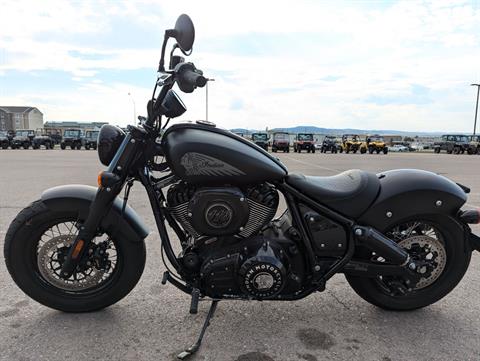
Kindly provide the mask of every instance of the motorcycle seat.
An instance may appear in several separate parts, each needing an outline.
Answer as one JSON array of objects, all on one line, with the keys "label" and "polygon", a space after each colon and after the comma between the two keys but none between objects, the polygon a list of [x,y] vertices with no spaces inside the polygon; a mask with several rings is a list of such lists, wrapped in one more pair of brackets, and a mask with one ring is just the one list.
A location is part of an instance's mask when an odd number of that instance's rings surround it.
[{"label": "motorcycle seat", "polygon": [[294,174],[288,175],[285,182],[305,195],[322,204],[346,216],[354,219],[359,217],[364,213],[377,197],[380,189],[380,182],[378,178],[375,174],[356,169],[349,170],[334,176],[309,176]]}]

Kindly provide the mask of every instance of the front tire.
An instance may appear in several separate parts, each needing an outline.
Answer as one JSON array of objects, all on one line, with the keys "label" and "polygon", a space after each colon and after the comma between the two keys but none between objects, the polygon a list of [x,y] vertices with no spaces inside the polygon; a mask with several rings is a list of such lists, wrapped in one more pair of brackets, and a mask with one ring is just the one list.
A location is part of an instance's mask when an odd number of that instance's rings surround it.
[{"label": "front tire", "polygon": [[[66,281],[56,276],[64,252],[76,235],[76,226],[84,220],[78,219],[78,213],[74,210],[67,212],[58,212],[50,210],[42,201],[36,201],[20,212],[10,225],[5,238],[4,255],[8,271],[17,285],[29,296],[43,305],[66,312],[88,312],[98,310],[113,304],[127,295],[134,287],[142,275],[145,263],[146,255],[144,242],[135,243],[119,237],[113,239],[107,230],[101,230],[104,234],[105,241],[98,244],[109,244],[104,253],[110,262],[111,273],[107,274],[94,266],[88,266]],[[62,235],[62,230],[68,229],[68,224],[74,225]],[[54,244],[59,237],[63,237],[58,244]],[[98,236],[92,244],[97,245]],[[114,252],[115,258],[110,254]],[[84,274],[84,278],[79,277]]]},{"label": "front tire", "polygon": [[[394,294],[387,291],[384,286],[384,280],[379,278],[369,278],[346,275],[346,279],[355,292],[366,301],[374,305],[387,310],[404,311],[425,307],[438,301],[454,289],[463,277],[469,265],[471,257],[471,249],[469,243],[465,240],[463,227],[450,217],[441,215],[431,215],[427,216],[418,216],[391,228],[385,234],[398,242],[404,242],[391,231],[398,228],[400,231],[395,234],[405,236],[405,224],[426,224],[423,228],[419,225],[412,229],[408,236],[420,234],[436,237],[443,245],[446,261],[441,271],[429,285],[424,278],[424,286],[419,289],[415,289],[404,294]],[[360,252],[362,258],[367,257],[371,258],[371,251],[364,250]],[[420,285],[421,279],[417,285]]]}]

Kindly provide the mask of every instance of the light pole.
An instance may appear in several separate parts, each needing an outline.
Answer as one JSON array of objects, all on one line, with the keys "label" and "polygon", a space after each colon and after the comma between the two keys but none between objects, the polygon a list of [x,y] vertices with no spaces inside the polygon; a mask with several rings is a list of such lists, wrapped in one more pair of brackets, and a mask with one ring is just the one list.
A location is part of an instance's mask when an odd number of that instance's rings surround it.
[{"label": "light pole", "polygon": [[476,102],[475,115],[474,126],[473,135],[477,134],[476,133],[477,113],[478,114],[479,97],[480,91],[480,84],[471,84],[471,86],[476,86],[477,88],[477,97]]},{"label": "light pole", "polygon": [[132,101],[133,105],[133,119],[135,125],[136,119],[136,107],[135,102],[131,93],[129,92],[128,91],[128,95]]},{"label": "light pole", "polygon": [[211,78],[207,78],[206,89],[206,121],[208,121],[208,95],[209,97],[208,88],[208,83],[211,81],[215,81],[215,79]]}]

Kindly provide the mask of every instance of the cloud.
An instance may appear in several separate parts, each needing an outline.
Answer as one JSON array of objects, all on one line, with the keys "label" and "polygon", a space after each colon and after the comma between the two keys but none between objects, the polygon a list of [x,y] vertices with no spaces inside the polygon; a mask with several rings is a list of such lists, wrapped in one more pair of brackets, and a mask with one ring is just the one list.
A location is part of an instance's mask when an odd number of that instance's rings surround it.
[{"label": "cloud", "polygon": [[[49,120],[105,120],[124,125],[131,119],[131,101],[125,94],[132,91],[139,113],[143,112],[155,79],[163,30],[173,25],[178,14],[185,12],[191,15],[196,25],[196,42],[191,60],[217,81],[209,85],[209,118],[224,127],[264,127],[296,125],[300,121],[320,126],[394,128],[413,130],[470,130],[474,96],[467,84],[480,80],[478,61],[480,57],[480,10],[471,3],[450,1],[371,3],[296,1],[294,7],[290,1],[247,1],[235,4],[223,1],[188,1],[180,3],[148,0],[140,2],[85,1],[79,2],[0,1],[1,12],[10,15],[3,18],[0,38],[0,103],[40,105]],[[200,89],[194,93],[182,95],[189,109],[182,119],[202,119],[205,113],[205,91]],[[29,81],[37,91],[30,91],[28,84],[22,89],[16,85],[20,74],[38,74]],[[50,81],[59,71],[64,73],[62,84]],[[16,26],[19,18],[29,26]]]}]

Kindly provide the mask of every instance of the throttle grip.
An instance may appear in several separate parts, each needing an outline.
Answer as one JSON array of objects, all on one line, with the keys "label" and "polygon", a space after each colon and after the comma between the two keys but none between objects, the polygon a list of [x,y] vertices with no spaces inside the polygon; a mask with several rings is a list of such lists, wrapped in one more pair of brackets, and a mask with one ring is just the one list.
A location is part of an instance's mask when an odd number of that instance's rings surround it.
[{"label": "throttle grip", "polygon": [[207,82],[207,78],[203,77],[203,73],[200,69],[196,69],[193,63],[180,63],[175,67],[175,71],[177,83],[180,89],[181,90],[186,93],[192,93],[196,87],[204,87]]}]

